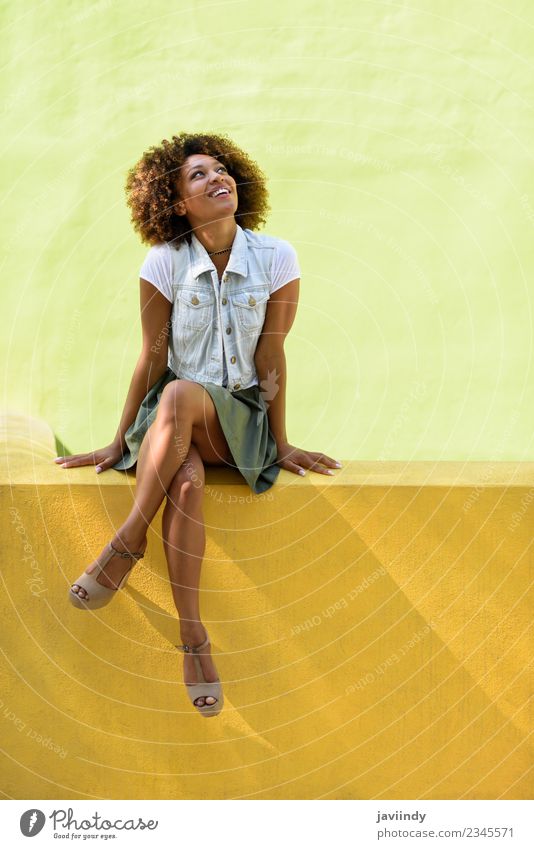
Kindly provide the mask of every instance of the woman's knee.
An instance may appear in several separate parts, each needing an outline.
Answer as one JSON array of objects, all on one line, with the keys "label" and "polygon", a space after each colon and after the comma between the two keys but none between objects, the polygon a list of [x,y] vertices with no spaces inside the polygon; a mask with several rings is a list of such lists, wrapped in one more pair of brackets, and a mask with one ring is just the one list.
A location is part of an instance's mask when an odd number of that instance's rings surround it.
[{"label": "woman's knee", "polygon": [[187,421],[194,427],[200,425],[204,426],[211,408],[215,409],[208,392],[198,383],[184,379],[176,379],[166,385],[161,394],[156,417],[161,423],[170,421],[176,425]]},{"label": "woman's knee", "polygon": [[181,379],[175,379],[170,382],[163,388],[158,405],[158,414],[170,412],[174,414],[178,413],[186,415],[191,408],[190,400],[195,386],[193,382]]}]

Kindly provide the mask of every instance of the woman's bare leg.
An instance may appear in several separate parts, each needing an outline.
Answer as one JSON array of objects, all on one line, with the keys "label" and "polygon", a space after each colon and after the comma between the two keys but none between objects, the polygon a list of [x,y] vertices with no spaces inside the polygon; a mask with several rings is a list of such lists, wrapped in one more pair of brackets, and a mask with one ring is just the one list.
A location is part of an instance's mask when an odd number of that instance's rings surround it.
[{"label": "woman's bare leg", "polygon": [[[164,389],[158,407],[156,419],[145,435],[141,447],[136,474],[136,492],[134,504],[129,515],[112,539],[113,545],[120,551],[142,552],[146,546],[147,529],[159,508],[175,476],[188,454],[193,436],[203,458],[212,463],[232,462],[232,456],[222,430],[214,404],[209,394],[200,384],[181,379],[170,382]],[[111,558],[104,571],[96,579],[105,586],[115,587],[130,562],[117,556]],[[77,591],[82,599],[86,592],[78,587]]]},{"label": "woman's bare leg", "polygon": [[[195,646],[204,641],[206,632],[201,620],[199,598],[200,572],[205,549],[205,532],[202,506],[204,495],[205,474],[201,454],[192,442],[187,457],[175,476],[168,491],[162,519],[162,534],[174,602],[180,618],[180,638],[182,643]],[[207,682],[218,680],[218,675],[208,647],[199,655],[203,672]],[[184,653],[184,683],[198,683],[196,671],[192,654]],[[210,704],[214,701],[208,696],[206,703]]]}]

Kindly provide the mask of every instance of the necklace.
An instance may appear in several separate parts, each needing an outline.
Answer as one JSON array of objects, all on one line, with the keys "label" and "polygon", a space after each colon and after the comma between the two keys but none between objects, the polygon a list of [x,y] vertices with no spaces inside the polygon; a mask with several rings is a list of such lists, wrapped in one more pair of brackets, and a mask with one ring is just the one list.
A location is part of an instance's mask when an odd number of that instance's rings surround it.
[{"label": "necklace", "polygon": [[231,251],[232,248],[230,246],[229,248],[217,251],[209,252],[208,253],[209,256],[225,253],[226,252]]}]

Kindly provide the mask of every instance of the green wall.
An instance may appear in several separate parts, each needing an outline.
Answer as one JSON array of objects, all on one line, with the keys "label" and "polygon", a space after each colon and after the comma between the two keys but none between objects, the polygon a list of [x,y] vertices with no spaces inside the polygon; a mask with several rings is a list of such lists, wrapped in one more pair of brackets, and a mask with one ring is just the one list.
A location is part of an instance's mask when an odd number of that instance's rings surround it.
[{"label": "green wall", "polygon": [[532,71],[534,5],[527,2],[424,2],[243,2],[174,4],[99,0],[91,5],[71,2],[2,6],[3,45],[9,60],[3,79],[4,124],[2,174],[4,407],[43,417],[72,452],[99,447],[114,435],[139,347],[138,270],[146,251],[130,225],[123,189],[126,172],[146,148],[182,130],[223,131],[250,152],[269,175],[273,210],[265,232],[290,240],[298,250],[302,269],[301,305],[288,341],[288,435],[298,446],[349,459],[533,459],[532,302],[534,208]]}]

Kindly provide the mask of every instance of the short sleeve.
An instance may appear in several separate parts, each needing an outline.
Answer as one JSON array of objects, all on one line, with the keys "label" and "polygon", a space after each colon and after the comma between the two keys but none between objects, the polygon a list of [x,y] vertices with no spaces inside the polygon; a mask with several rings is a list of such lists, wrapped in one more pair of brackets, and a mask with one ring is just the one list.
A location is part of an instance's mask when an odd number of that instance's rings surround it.
[{"label": "short sleeve", "polygon": [[152,284],[172,303],[173,301],[172,278],[172,260],[169,248],[167,244],[153,245],[149,250],[141,267],[138,275]]},{"label": "short sleeve", "polygon": [[287,283],[301,276],[300,268],[296,251],[290,243],[284,240],[279,239],[276,244],[271,272],[271,287],[270,294],[272,294]]}]

